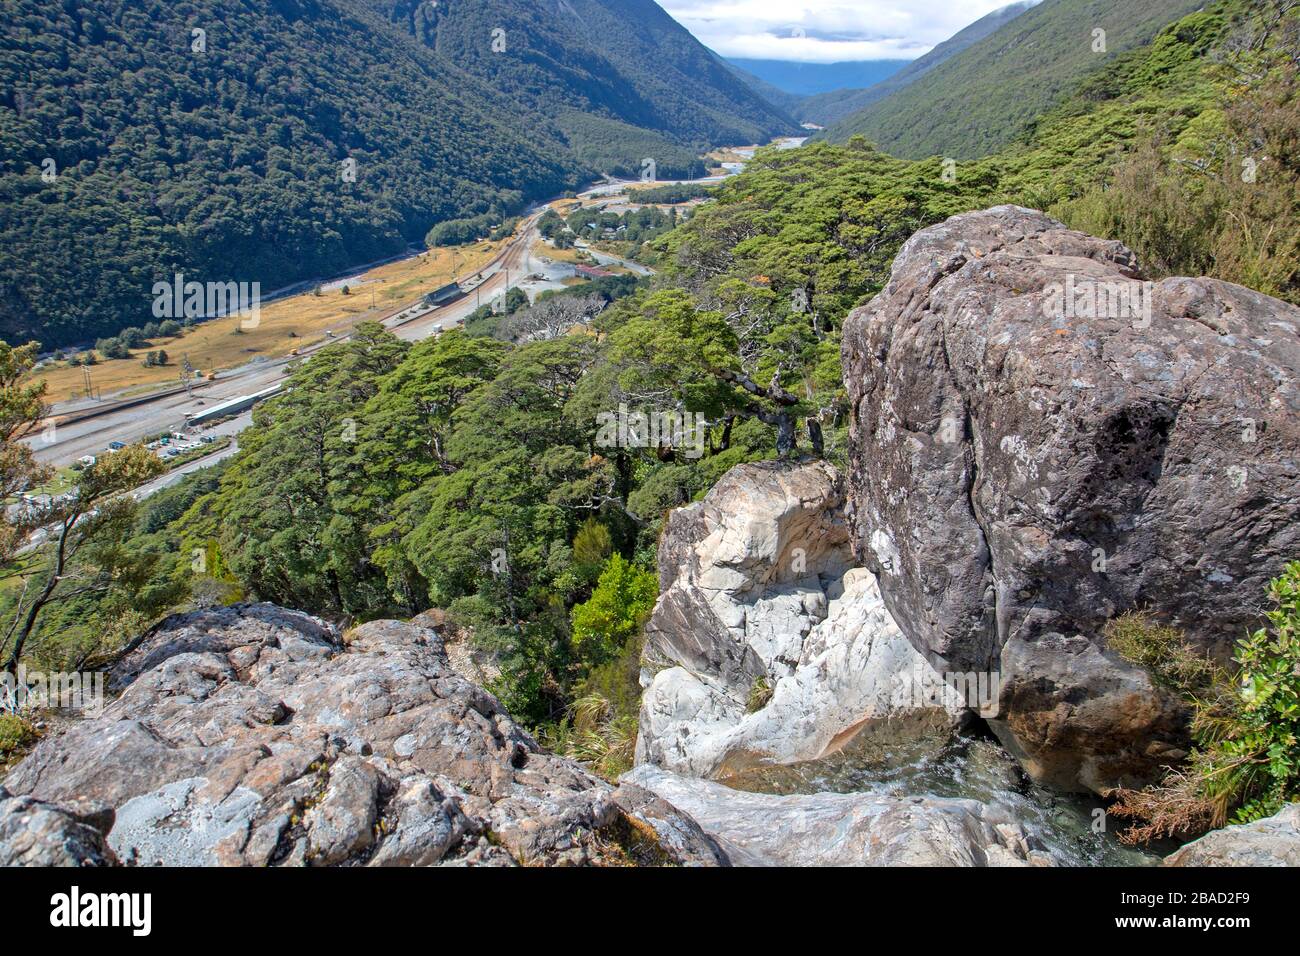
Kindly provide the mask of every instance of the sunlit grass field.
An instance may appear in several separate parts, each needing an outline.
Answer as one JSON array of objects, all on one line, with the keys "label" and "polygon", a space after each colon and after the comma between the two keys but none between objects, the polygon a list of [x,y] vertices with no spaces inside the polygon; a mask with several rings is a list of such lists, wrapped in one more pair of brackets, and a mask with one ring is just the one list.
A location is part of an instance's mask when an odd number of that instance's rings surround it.
[{"label": "sunlit grass field", "polygon": [[[343,294],[342,283],[329,283],[319,296],[310,291],[264,304],[256,327],[241,327],[250,320],[235,316],[199,323],[179,336],[154,338],[148,347],[133,351],[131,359],[103,360],[89,368],[91,385],[97,394],[123,393],[134,394],[178,382],[184,358],[204,374],[239,365],[257,357],[276,358],[321,339],[328,330],[340,335],[362,320],[384,317],[455,278],[463,278],[486,265],[505,244],[504,240],[451,248],[437,248],[401,261],[377,267],[348,282],[349,294]],[[86,397],[85,369],[60,363],[37,372],[35,378],[46,382],[48,401],[57,402]],[[142,364],[147,351],[166,350],[169,364],[147,368]]]}]

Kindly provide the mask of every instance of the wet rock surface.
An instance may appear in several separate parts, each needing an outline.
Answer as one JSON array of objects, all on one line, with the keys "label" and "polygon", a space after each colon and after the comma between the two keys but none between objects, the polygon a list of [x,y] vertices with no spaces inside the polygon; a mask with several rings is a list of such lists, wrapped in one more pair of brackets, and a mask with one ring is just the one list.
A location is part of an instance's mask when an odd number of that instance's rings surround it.
[{"label": "wet rock surface", "polygon": [[779,796],[733,790],[715,782],[682,776],[657,767],[641,765],[622,778],[651,790],[692,815],[738,864],[764,866],[813,865],[850,866],[1054,866],[1053,857],[1028,836],[1008,809],[973,800],[933,797],[895,797],[873,793],[823,793]]}]

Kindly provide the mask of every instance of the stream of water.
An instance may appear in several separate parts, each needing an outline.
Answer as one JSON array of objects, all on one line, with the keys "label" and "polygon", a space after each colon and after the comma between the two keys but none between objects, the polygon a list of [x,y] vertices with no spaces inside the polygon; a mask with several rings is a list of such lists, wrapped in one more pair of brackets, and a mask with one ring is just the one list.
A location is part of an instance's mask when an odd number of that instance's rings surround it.
[{"label": "stream of water", "polygon": [[1034,784],[995,739],[975,733],[946,736],[865,732],[833,755],[807,763],[751,769],[722,782],[737,789],[780,794],[831,792],[872,792],[897,797],[922,795],[972,799],[1009,808],[1021,826],[1063,865],[1141,866],[1158,864],[1162,854],[1123,845],[1111,831],[1122,827],[1122,823],[1112,819],[1102,833],[1093,828],[1102,803],[1087,796],[1057,793]]}]

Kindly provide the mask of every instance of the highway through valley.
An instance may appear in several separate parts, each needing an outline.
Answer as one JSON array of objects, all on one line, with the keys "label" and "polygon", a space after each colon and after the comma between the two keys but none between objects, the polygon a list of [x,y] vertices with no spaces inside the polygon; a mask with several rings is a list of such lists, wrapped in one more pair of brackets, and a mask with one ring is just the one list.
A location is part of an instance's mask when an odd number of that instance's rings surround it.
[{"label": "highway through valley", "polygon": [[[260,392],[285,380],[291,364],[334,342],[347,340],[346,333],[301,349],[299,355],[253,361],[217,374],[212,381],[194,381],[189,391],[179,385],[145,395],[95,402],[61,403],[54,405],[42,431],[27,438],[38,460],[56,466],[67,466],[84,457],[103,453],[111,442],[131,443],[185,427],[186,416],[227,400]],[[540,238],[537,225],[548,204],[539,204],[522,220],[514,237],[487,266],[473,274],[484,278],[465,298],[443,306],[430,308],[417,301],[395,309],[379,320],[398,337],[413,342],[457,325],[480,306],[522,282],[533,269],[532,247]],[[585,201],[603,198],[628,186],[624,181],[598,184],[578,196]],[[202,433],[214,435],[233,434],[251,422],[251,415],[246,413]],[[633,265],[616,257],[592,252],[596,260]],[[720,176],[686,182],[710,183],[720,181]],[[225,455],[199,459],[206,465]],[[634,272],[647,272],[644,267],[636,266]],[[470,277],[460,277],[463,286]]]},{"label": "highway through valley", "polygon": [[[348,339],[344,334],[302,349],[299,355],[254,361],[218,374],[213,381],[194,381],[189,394],[183,387],[173,386],[150,395],[92,403],[64,403],[54,405],[42,431],[27,439],[39,461],[58,466],[68,465],[85,456],[101,454],[114,440],[130,444],[166,431],[182,429],[188,416],[226,400],[258,392],[286,379],[289,365],[332,343]],[[532,212],[522,223],[514,239],[480,272],[484,280],[463,299],[431,310],[417,302],[395,309],[380,321],[398,337],[412,342],[459,324],[479,306],[526,278],[532,246],[538,240],[537,223],[542,211]],[[204,434],[228,434],[228,429],[217,426]],[[231,421],[246,425],[252,418],[242,415]]]}]

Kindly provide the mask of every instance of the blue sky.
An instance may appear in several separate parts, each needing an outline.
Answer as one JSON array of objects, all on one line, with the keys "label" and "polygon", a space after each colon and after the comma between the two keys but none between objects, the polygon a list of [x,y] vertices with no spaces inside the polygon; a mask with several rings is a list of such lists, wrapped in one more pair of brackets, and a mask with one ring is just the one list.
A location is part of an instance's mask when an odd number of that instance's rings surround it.
[{"label": "blue sky", "polygon": [[663,8],[705,44],[724,56],[823,63],[855,60],[914,59],[965,26],[1013,0],[657,0]]}]

